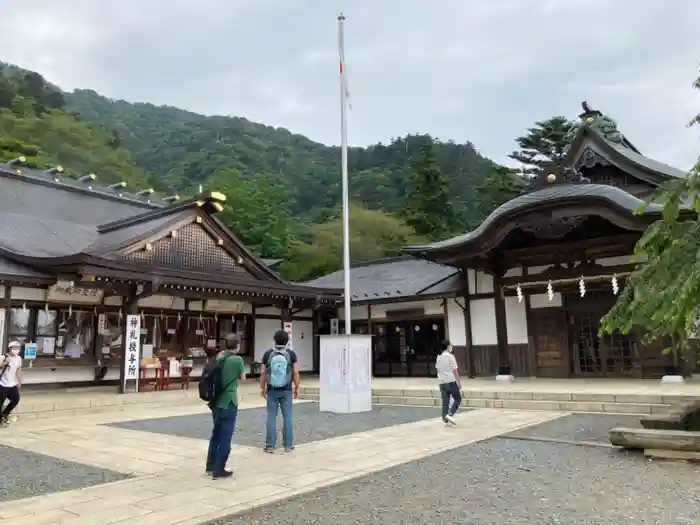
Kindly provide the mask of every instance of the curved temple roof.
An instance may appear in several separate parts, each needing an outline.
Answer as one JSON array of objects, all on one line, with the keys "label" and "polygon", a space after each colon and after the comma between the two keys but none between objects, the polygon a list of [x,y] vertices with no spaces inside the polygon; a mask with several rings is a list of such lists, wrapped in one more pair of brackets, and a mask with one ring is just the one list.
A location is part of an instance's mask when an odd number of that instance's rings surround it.
[{"label": "curved temple roof", "polygon": [[639,210],[642,206],[647,205],[643,212],[644,216],[658,214],[662,211],[662,206],[654,203],[648,204],[643,200],[628,193],[622,189],[612,186],[596,184],[558,184],[547,188],[517,197],[505,203],[491,213],[476,229],[464,234],[433,243],[406,247],[404,252],[417,254],[465,245],[479,238],[485,234],[494,226],[507,218],[511,219],[537,208],[550,207],[582,201],[590,202],[597,201],[631,214]]}]

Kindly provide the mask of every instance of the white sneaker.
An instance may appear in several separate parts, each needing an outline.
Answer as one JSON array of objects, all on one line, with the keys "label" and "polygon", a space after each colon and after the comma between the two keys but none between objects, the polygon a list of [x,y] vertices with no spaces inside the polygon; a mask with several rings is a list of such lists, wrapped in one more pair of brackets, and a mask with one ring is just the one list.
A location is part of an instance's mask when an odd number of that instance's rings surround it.
[{"label": "white sneaker", "polygon": [[446,422],[450,424],[451,425],[456,426],[457,424],[453,416],[448,414],[445,417]]}]

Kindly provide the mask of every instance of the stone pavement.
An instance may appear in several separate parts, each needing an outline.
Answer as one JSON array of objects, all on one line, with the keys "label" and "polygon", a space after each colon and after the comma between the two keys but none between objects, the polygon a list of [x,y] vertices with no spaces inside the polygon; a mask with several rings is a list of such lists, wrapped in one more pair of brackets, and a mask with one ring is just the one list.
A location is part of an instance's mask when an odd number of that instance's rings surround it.
[{"label": "stone pavement", "polygon": [[[138,430],[112,426],[125,422],[206,414],[206,406],[187,404],[179,407],[168,406],[154,411],[153,407],[136,405],[118,413],[74,415],[68,418],[28,419],[0,432],[0,446],[13,448],[15,457],[27,454],[23,481],[14,480],[12,472],[0,484],[0,525],[102,525],[117,523],[125,525],[168,524],[192,525],[214,520],[389,468],[561,417],[561,413],[502,410],[479,410],[460,414],[461,425],[446,429],[437,418],[409,417],[410,422],[377,428],[368,424],[363,431],[308,442],[298,446],[292,455],[263,455],[259,447],[234,446],[231,463],[236,473],[234,479],[213,481],[202,473],[207,440],[163,433],[162,429]],[[244,409],[262,405],[262,399],[245,398]],[[33,468],[42,470],[35,481],[26,480]]]}]

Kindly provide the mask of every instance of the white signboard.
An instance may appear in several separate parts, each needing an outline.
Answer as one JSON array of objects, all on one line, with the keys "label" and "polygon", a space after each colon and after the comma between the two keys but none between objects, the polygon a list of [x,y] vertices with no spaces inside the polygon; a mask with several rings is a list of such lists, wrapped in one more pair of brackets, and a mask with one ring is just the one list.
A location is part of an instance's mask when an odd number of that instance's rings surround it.
[{"label": "white signboard", "polygon": [[371,348],[371,336],[354,334],[320,336],[320,410],[341,413],[353,413],[370,411],[372,407]]},{"label": "white signboard", "polygon": [[125,368],[124,373],[124,391],[126,391],[127,381],[131,380],[135,381],[136,386],[135,388],[138,392],[140,341],[140,331],[141,315],[127,315],[126,336],[124,348],[126,356],[124,363]]}]

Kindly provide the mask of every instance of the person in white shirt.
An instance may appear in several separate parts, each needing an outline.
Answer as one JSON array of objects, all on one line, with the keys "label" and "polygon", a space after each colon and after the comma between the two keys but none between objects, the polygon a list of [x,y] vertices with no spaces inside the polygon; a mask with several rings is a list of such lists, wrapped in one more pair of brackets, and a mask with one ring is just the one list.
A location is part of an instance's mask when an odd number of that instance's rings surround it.
[{"label": "person in white shirt", "polygon": [[[22,359],[19,354],[21,345],[18,341],[12,341],[8,347],[9,351],[7,355],[0,356],[0,426],[6,427],[9,423],[9,416],[19,403],[22,377],[21,371],[22,363]],[[4,409],[3,406],[6,400],[10,401]]]},{"label": "person in white shirt", "polygon": [[457,425],[454,416],[459,408],[461,401],[461,384],[459,376],[457,361],[452,352],[452,345],[448,340],[442,343],[443,352],[438,356],[436,363],[437,374],[442,401],[442,420],[449,425]]}]

